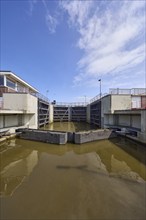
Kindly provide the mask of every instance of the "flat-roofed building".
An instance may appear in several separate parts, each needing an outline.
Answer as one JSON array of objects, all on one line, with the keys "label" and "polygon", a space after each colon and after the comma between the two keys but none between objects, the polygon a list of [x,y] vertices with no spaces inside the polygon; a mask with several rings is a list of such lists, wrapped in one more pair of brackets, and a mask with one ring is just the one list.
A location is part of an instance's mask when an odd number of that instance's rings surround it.
[{"label": "flat-roofed building", "polygon": [[52,105],[50,105],[48,98],[47,98],[38,92],[38,90],[25,81],[19,77],[14,73],[10,71],[0,71],[0,128],[1,130],[6,129],[6,128],[10,130],[10,132],[14,132],[16,128],[25,127],[34,128],[36,129],[42,126],[52,122],[53,120],[49,113],[51,108],[51,113],[52,111]]},{"label": "flat-roofed building", "polygon": [[2,129],[9,128],[11,132],[15,132],[15,128],[21,127],[38,128],[38,99],[36,95],[39,91],[36,89],[12,72],[10,71],[1,71],[0,74],[0,128]]},{"label": "flat-roofed building", "polygon": [[133,134],[133,139],[135,135],[135,139],[136,138],[140,141],[146,143],[146,89],[144,88],[136,88],[132,89],[110,89],[109,94],[106,95],[101,98],[101,115],[99,115],[99,119],[101,116],[101,127],[106,128],[115,128],[124,129]]}]

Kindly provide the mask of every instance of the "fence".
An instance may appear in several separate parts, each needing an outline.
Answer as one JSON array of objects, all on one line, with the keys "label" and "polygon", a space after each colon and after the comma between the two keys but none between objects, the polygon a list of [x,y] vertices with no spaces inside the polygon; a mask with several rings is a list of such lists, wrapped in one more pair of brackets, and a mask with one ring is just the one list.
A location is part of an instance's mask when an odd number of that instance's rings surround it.
[{"label": "fence", "polygon": [[135,95],[146,95],[146,88],[138,88],[126,89],[112,88],[110,89],[109,90],[109,94],[120,94]]},{"label": "fence", "polygon": [[74,102],[70,103],[64,102],[58,102],[54,105],[56,106],[60,106],[69,107],[82,106],[86,106],[89,104],[86,102]]},{"label": "fence", "polygon": [[92,103],[98,100],[100,100],[100,98],[102,98],[107,95],[108,95],[108,93],[104,93],[104,94],[99,95],[101,94],[99,94],[90,100],[90,103]]}]

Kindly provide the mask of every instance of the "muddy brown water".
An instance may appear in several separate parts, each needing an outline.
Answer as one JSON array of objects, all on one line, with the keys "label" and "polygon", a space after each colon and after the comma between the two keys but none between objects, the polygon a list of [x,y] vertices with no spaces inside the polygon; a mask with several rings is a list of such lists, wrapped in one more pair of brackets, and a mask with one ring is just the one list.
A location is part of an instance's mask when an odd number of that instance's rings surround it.
[{"label": "muddy brown water", "polygon": [[27,219],[32,220],[36,219],[43,220],[52,219],[67,220],[73,219],[100,220],[142,220],[146,219],[146,147],[142,146],[123,138],[115,138],[115,139],[99,141],[80,145],[69,144],[61,146],[31,141],[16,139],[6,142],[0,145],[0,153],[1,157],[0,170],[0,188],[1,198],[0,202],[1,219],[5,219],[9,220],[14,219],[24,220]]},{"label": "muddy brown water", "polygon": [[87,123],[83,122],[82,123],[76,122],[56,122],[45,126],[40,129],[44,130],[48,130],[63,131],[73,132],[84,131],[97,129],[97,126],[93,125],[93,124],[91,125]]}]

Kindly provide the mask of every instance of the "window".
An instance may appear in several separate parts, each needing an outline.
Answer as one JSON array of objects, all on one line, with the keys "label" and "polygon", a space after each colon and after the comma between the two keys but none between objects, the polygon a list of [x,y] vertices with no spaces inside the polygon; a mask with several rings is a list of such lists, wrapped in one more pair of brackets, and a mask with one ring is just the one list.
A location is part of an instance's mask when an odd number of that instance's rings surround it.
[{"label": "window", "polygon": [[4,85],[4,76],[0,76],[0,85]]},{"label": "window", "polygon": [[11,88],[15,89],[15,83],[12,81],[8,79],[6,81],[6,85]]}]

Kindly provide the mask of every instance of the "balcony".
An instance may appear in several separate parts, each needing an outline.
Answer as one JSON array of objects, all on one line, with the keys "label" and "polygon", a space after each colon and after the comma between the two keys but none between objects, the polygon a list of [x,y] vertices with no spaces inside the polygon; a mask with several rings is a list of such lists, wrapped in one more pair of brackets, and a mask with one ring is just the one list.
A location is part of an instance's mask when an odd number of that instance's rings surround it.
[{"label": "balcony", "polygon": [[36,93],[30,89],[26,87],[21,86],[15,87],[15,89],[9,87],[1,86],[0,87],[0,97],[4,96],[3,95],[3,93],[26,93],[34,96],[37,97],[37,98],[42,100],[46,102],[49,102],[49,99],[43,95],[37,92]]}]

